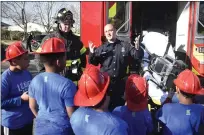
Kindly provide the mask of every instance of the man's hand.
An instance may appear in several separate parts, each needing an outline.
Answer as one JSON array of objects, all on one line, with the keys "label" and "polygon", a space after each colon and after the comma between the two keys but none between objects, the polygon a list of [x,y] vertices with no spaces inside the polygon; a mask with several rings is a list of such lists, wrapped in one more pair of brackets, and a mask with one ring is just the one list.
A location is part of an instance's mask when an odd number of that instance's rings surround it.
[{"label": "man's hand", "polygon": [[95,46],[94,46],[92,41],[88,41],[89,47],[90,52],[93,53],[94,53],[94,50]]},{"label": "man's hand", "polygon": [[21,99],[24,101],[28,101],[29,99],[28,92],[24,92],[21,96]]},{"label": "man's hand", "polygon": [[137,37],[136,37],[134,42],[135,46],[136,49],[139,50],[139,47],[140,35]]}]

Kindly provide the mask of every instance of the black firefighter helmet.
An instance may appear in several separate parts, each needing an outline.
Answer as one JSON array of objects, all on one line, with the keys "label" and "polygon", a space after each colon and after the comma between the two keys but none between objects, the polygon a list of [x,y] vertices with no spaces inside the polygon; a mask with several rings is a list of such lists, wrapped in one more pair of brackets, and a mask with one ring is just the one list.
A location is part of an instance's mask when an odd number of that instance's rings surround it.
[{"label": "black firefighter helmet", "polygon": [[73,18],[73,13],[69,10],[65,9],[67,8],[63,8],[59,10],[57,14],[57,17],[55,19],[55,23],[69,23],[73,25],[73,23],[75,23],[74,19]]}]

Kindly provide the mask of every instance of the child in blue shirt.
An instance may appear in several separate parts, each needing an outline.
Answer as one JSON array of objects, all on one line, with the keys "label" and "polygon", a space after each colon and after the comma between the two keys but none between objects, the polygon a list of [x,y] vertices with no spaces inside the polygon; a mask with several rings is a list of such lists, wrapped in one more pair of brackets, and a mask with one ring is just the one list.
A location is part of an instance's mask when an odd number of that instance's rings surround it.
[{"label": "child in blue shirt", "polygon": [[33,114],[29,108],[28,99],[28,88],[30,83],[32,79],[32,76],[29,71],[25,70],[29,67],[28,51],[23,48],[22,46],[22,42],[18,41],[19,42],[14,42],[13,44],[9,45],[6,51],[6,59],[2,62],[8,61],[10,65],[9,68],[2,73],[1,84],[1,110],[2,108],[1,116],[2,120],[1,121],[2,126],[9,128],[9,134],[14,135],[32,135],[33,118]]},{"label": "child in blue shirt", "polygon": [[[200,82],[197,76],[191,71],[187,69],[186,69],[178,75],[177,79],[174,80],[174,84],[176,85],[176,89],[178,100],[179,98],[179,103],[170,103],[164,104],[162,108],[159,109],[156,115],[157,119],[162,123],[163,127],[163,135],[198,135],[199,133],[199,129],[204,122],[204,108],[202,105],[193,103],[194,96],[198,94],[199,95],[204,95],[204,89],[201,88]],[[170,99],[173,96],[169,96]]]},{"label": "child in blue shirt", "polygon": [[35,121],[34,132],[35,135],[72,135],[73,133],[69,120],[74,110],[74,106],[73,99],[76,91],[76,87],[74,83],[70,80],[60,75],[60,73],[64,68],[66,64],[66,51],[64,42],[62,39],[54,37],[49,39],[44,42],[41,49],[37,54],[40,54],[40,58],[43,63],[45,68],[45,72],[39,74],[33,78],[29,87],[29,104],[31,109],[33,113],[36,117]]},{"label": "child in blue shirt", "polygon": [[153,129],[152,118],[150,113],[148,109],[148,99],[147,101],[148,93],[148,86],[146,80],[142,77],[136,74],[133,74],[129,76],[126,83],[125,92],[126,105],[117,107],[114,109],[112,113],[118,116],[128,123],[130,132],[129,131],[129,135],[144,135],[149,134],[151,133]]},{"label": "child in blue shirt", "polygon": [[91,66],[86,68],[84,72],[79,81],[79,88],[74,98],[74,102],[76,106],[80,106],[80,108],[75,111],[72,116],[70,121],[75,135],[127,135],[128,131],[128,126],[123,120],[109,112],[108,109],[110,98],[106,93],[110,82],[110,79],[108,75],[104,73],[101,73],[98,68]]}]

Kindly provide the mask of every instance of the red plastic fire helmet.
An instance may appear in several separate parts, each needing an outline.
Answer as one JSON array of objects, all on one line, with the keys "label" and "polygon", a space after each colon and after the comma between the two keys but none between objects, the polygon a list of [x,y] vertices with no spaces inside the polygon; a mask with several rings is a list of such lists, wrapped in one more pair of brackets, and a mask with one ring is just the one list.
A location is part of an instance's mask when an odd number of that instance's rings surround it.
[{"label": "red plastic fire helmet", "polygon": [[24,54],[28,52],[24,47],[23,49],[22,42],[20,41],[16,41],[18,42],[15,42],[8,46],[8,48],[6,50],[6,60],[5,58],[2,62],[8,61]]},{"label": "red plastic fire helmet", "polygon": [[56,37],[52,37],[54,38],[50,38],[45,41],[42,45],[42,47],[39,47],[36,52],[33,53],[35,54],[44,54],[57,53],[61,53],[66,52],[66,50],[64,40]]},{"label": "red plastic fire helmet", "polygon": [[100,70],[96,67],[90,65],[86,68],[79,81],[78,91],[77,92],[74,98],[74,104],[77,106],[94,106],[98,104],[103,98],[105,95],[109,85],[110,80],[109,76],[105,73],[100,72]]},{"label": "red plastic fire helmet", "polygon": [[129,110],[134,111],[138,111],[143,110],[147,108],[148,100],[147,101],[148,95],[148,85],[146,81],[143,77],[136,74],[133,74],[129,76],[126,83],[125,92],[125,97],[127,102],[127,106]]},{"label": "red plastic fire helmet", "polygon": [[182,71],[174,81],[174,84],[182,91],[190,94],[203,95],[204,95],[204,89],[202,88],[201,87],[200,81],[198,77],[191,71],[189,69],[185,69],[187,70]]}]

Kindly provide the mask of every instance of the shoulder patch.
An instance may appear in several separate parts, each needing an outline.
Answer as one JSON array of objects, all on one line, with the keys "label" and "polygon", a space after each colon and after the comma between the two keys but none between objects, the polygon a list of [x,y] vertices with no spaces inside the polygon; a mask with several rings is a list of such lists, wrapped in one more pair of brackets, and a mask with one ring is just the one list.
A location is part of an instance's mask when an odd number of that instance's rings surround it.
[{"label": "shoulder patch", "polygon": [[135,112],[132,112],[132,117],[135,117],[136,116]]},{"label": "shoulder patch", "polygon": [[48,81],[48,77],[46,75],[44,78],[44,82],[47,82]]},{"label": "shoulder patch", "polygon": [[191,111],[190,113],[191,110],[186,110],[186,115],[191,115]]}]

